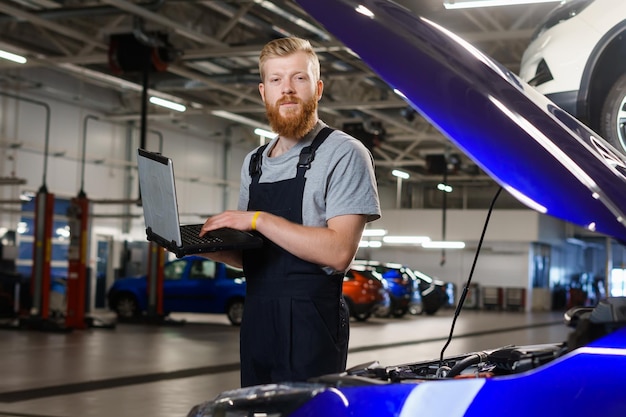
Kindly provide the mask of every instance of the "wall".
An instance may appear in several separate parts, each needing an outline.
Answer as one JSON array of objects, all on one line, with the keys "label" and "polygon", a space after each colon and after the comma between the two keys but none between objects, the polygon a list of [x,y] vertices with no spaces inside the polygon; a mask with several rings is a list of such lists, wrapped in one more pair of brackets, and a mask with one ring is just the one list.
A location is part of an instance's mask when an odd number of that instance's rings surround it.
[{"label": "wall", "polygon": [[[92,235],[110,236],[116,242],[133,240],[146,241],[141,208],[129,201],[137,199],[136,149],[140,144],[138,125],[120,121],[107,120],[106,115],[82,107],[81,103],[70,103],[45,96],[22,93],[22,97],[43,102],[50,107],[50,120],[41,105],[0,95],[0,177],[15,177],[27,180],[25,185],[0,187],[0,201],[17,200],[23,191],[37,192],[45,180],[48,191],[60,197],[74,197],[83,185],[87,196],[94,201]],[[529,245],[533,242],[542,242],[554,246],[551,281],[555,283],[587,266],[581,266],[579,249],[563,244],[563,240],[569,233],[562,222],[526,209],[493,211],[486,231],[484,244],[474,266],[477,246],[487,215],[487,210],[471,210],[449,209],[446,213],[446,240],[464,240],[468,246],[463,250],[445,250],[445,259],[441,250],[427,250],[416,247],[384,247],[380,249],[359,250],[357,257],[404,263],[457,285],[458,291],[464,286],[473,268],[472,282],[485,286],[522,287],[530,289],[530,274]],[[222,119],[201,115],[195,128],[182,129],[173,118],[149,122],[145,146],[151,150],[160,150],[174,159],[182,223],[200,223],[210,214],[236,207],[241,164],[245,155],[257,145],[258,138],[254,136],[250,127],[232,125]],[[368,226],[386,229],[390,235],[426,235],[435,240],[443,239],[442,210],[395,209],[396,189],[394,184],[380,189],[384,217]],[[0,228],[14,229],[20,217],[19,205],[3,202],[0,206]],[[46,125],[49,121],[48,158],[44,157]],[[95,252],[93,248],[91,266],[95,266]],[[85,155],[84,168],[82,162],[83,150]],[[102,99],[110,99],[104,93]]]}]

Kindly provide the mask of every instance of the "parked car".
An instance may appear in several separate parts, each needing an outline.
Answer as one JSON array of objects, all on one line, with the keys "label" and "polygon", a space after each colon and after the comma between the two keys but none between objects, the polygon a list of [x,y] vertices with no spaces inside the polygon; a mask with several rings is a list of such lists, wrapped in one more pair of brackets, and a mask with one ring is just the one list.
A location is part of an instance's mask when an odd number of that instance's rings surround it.
[{"label": "parked car", "polygon": [[[441,26],[412,14],[409,10],[390,0],[295,0],[298,4],[337,39],[358,56],[384,81],[404,94],[409,102],[471,157],[502,187],[494,198],[504,189],[535,210],[626,243],[626,156],[613,152],[603,139],[533,89],[504,67]],[[621,390],[626,382],[626,297],[604,299],[595,308],[583,307],[568,311],[563,319],[573,330],[568,340],[528,346],[508,345],[446,357],[445,345],[438,358],[388,366],[372,361],[337,374],[325,375],[302,382],[289,382],[248,387],[225,392],[213,399],[192,407],[187,417],[204,417],[232,415],[329,416],[369,416],[386,417],[427,415],[477,417],[486,414],[510,417],[535,416],[602,417],[623,417],[626,406]]]},{"label": "parked car", "polygon": [[388,310],[380,310],[375,314],[379,317],[386,317],[390,315],[396,318],[403,317],[409,310],[409,305],[412,299],[414,291],[414,277],[411,270],[403,265],[395,263],[382,263],[377,261],[365,260],[355,260],[352,266],[367,266],[373,268],[387,283],[387,289],[390,300],[390,306]]},{"label": "parked car", "polygon": [[[189,256],[166,263],[164,267],[163,298],[163,313],[166,315],[173,312],[225,314],[233,325],[240,325],[242,317],[245,297],[246,283],[242,270],[201,257]],[[147,276],[118,278],[109,289],[107,294],[109,308],[115,311],[120,319],[136,318],[146,313],[148,308]]]},{"label": "parked car", "polygon": [[351,316],[358,321],[366,321],[373,314],[388,314],[390,306],[390,300],[386,281],[374,270],[368,267],[355,265],[345,273],[342,289],[344,298],[348,306]]},{"label": "parked car", "polygon": [[626,43],[626,3],[622,0],[565,0],[549,13],[535,31],[521,61],[520,77],[559,106],[589,126],[615,147],[626,154],[626,142],[624,126],[626,98],[626,62],[624,55]]},{"label": "parked car", "polygon": [[429,315],[433,315],[441,308],[449,304],[449,297],[446,283],[418,270],[411,270],[414,280],[414,290],[413,297],[409,306],[409,313],[413,315],[419,315],[423,313]]}]

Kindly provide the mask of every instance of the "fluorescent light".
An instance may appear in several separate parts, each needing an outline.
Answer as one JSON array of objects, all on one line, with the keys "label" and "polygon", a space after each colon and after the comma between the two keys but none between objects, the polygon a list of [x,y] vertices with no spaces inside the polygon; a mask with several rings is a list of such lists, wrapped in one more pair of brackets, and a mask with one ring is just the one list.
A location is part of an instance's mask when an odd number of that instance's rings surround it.
[{"label": "fluorescent light", "polygon": [[443,5],[447,9],[455,9],[472,8],[487,7],[504,6],[528,4],[557,2],[559,2],[562,0],[446,0]]},{"label": "fluorescent light", "polygon": [[360,241],[359,246],[360,247],[381,248],[380,247],[382,246],[382,242],[378,241]]},{"label": "fluorescent light", "polygon": [[260,128],[256,128],[254,131],[255,134],[260,136],[264,138],[273,139],[277,136],[277,134],[273,132]]},{"label": "fluorescent light", "polygon": [[363,237],[379,237],[384,236],[387,234],[387,230],[383,229],[365,229],[362,234]]},{"label": "fluorescent light", "polygon": [[28,60],[26,58],[3,50],[0,50],[0,58],[21,64],[25,64]]},{"label": "fluorescent light", "polygon": [[453,188],[452,186],[443,183],[439,183],[437,186],[437,189],[441,191],[448,192],[448,193],[452,192]]},{"label": "fluorescent light", "polygon": [[407,179],[410,177],[410,174],[406,172],[399,170],[393,170],[392,173],[392,175],[398,177],[398,178]]},{"label": "fluorescent light", "polygon": [[[258,126],[263,124],[258,121],[228,111],[220,110],[210,111],[212,115],[239,123],[257,128]],[[269,126],[267,126],[267,130],[269,131]]]},{"label": "fluorescent light", "polygon": [[430,238],[426,236],[383,236],[383,243],[398,244],[423,244],[426,242],[430,241]]},{"label": "fluorescent light", "polygon": [[149,100],[152,104],[158,105],[166,108],[180,112],[182,112],[186,111],[186,107],[184,105],[174,102],[167,100],[155,96],[151,96]]},{"label": "fluorescent light", "polygon": [[457,249],[461,249],[465,248],[465,243],[461,241],[430,241],[422,243],[422,247],[427,248],[436,248]]}]

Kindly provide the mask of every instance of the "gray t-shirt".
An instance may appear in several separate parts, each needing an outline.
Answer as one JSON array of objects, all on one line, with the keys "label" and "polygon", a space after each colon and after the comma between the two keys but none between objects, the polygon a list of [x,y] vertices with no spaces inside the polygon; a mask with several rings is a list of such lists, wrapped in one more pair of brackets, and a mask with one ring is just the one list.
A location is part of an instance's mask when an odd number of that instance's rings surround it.
[{"label": "gray t-shirt", "polygon": [[[339,130],[334,130],[317,150],[310,169],[304,174],[307,179],[304,191],[302,213],[304,226],[325,227],[328,220],[339,215],[356,214],[367,214],[367,221],[377,220],[381,214],[374,168],[373,158],[365,146],[358,140]],[[326,125],[322,122],[318,122],[314,129],[302,140],[285,153],[277,157],[268,158],[268,153],[278,139],[273,139],[263,153],[260,183],[270,183],[295,178],[300,151],[311,143],[319,131]],[[239,210],[247,210],[249,195],[249,187],[251,180],[248,169],[251,156],[256,150],[247,155],[242,166],[240,194],[238,206]]]}]

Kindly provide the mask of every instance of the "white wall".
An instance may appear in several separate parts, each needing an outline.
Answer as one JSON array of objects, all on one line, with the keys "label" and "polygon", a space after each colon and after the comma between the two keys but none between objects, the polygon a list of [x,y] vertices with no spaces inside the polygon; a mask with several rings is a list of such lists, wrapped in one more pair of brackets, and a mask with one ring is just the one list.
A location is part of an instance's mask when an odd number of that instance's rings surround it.
[{"label": "white wall", "polygon": [[[77,195],[81,185],[83,142],[86,138],[84,177],[84,190],[90,199],[126,201],[137,198],[136,149],[140,145],[139,127],[107,120],[105,115],[87,110],[76,104],[24,95],[50,105],[49,155],[47,159],[46,184],[48,191],[58,196],[71,197]],[[207,116],[198,116],[204,124],[203,128],[182,130],[169,120],[150,121],[147,131],[146,148],[157,151],[162,144],[162,152],[174,159],[182,223],[198,223],[211,214],[236,207],[241,166],[244,156],[258,144],[251,128],[231,125],[224,120]],[[520,287],[529,288],[529,246],[532,241],[555,245],[561,243],[566,234],[564,223],[529,210],[496,210],[492,214],[485,236],[485,240],[472,277],[473,282],[485,286]],[[0,95],[0,177],[16,177],[26,179],[26,185],[0,187],[0,200],[16,200],[23,191],[36,192],[43,183],[46,115],[43,107],[24,100],[17,100]],[[446,214],[446,240],[464,240],[468,246],[463,250],[446,250],[444,263],[441,250],[427,250],[414,247],[384,247],[380,249],[359,250],[358,257],[403,263],[455,284],[460,292],[473,266],[477,246],[487,215],[487,210],[448,210]],[[435,240],[443,239],[442,210],[398,210],[389,207],[395,207],[395,185],[380,189],[384,209],[383,217],[368,227],[387,229],[389,235],[426,235]],[[104,204],[95,202],[93,206],[92,234],[110,236],[117,241],[128,239],[145,240],[145,232],[140,208],[133,204]],[[555,252],[552,266],[558,273],[553,281],[573,271],[565,265],[578,257],[572,248],[560,247]],[[15,229],[19,216],[19,205],[2,203],[0,207],[0,227]],[[98,120],[86,119],[96,115]]]},{"label": "white wall", "polygon": [[[80,189],[83,177],[85,194],[92,200],[128,200],[138,198],[136,167],[136,148],[140,146],[140,127],[106,120],[106,115],[85,111],[77,106],[49,99],[24,95],[25,99],[0,96],[0,177],[16,177],[26,180],[25,186],[0,186],[0,200],[16,200],[23,191],[37,192],[45,181],[48,192],[60,197],[74,197]],[[252,128],[233,128],[222,119],[206,116],[210,128],[205,132],[186,132],[176,128],[168,121],[147,123],[146,148],[155,151],[159,150],[162,137],[163,152],[175,161],[180,208],[183,222],[199,222],[202,216],[236,207],[241,163],[244,157],[255,145]],[[138,217],[142,213],[138,206],[123,204],[96,204],[92,208],[96,215],[131,213]],[[95,218],[93,225],[94,231],[121,234],[125,220],[118,218],[113,219]],[[19,205],[1,204],[0,226],[14,229],[19,216]],[[129,234],[137,240],[145,237],[142,218],[136,217],[131,220]],[[48,156],[44,156],[47,123],[49,123]],[[230,163],[225,166],[225,145],[227,141],[232,142],[227,159]],[[47,121],[45,107],[28,100],[45,103],[50,109],[50,117]],[[86,140],[84,172],[82,176],[83,140]]]}]

